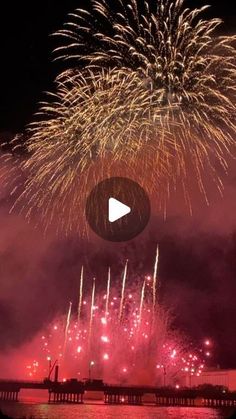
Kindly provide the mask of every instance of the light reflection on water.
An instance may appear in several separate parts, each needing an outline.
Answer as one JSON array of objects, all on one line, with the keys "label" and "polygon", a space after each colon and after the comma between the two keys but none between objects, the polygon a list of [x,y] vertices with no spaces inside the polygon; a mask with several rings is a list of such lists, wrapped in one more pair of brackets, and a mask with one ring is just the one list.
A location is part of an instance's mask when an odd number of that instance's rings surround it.
[{"label": "light reflection on water", "polygon": [[74,419],[78,418],[85,419],[164,419],[168,418],[175,419],[222,419],[229,418],[233,412],[223,412],[215,409],[197,408],[183,408],[175,407],[167,408],[151,406],[109,406],[102,404],[66,405],[31,404],[17,403],[19,404],[10,403],[5,404],[0,404],[1,411],[15,419],[20,419],[24,418],[31,419]]}]

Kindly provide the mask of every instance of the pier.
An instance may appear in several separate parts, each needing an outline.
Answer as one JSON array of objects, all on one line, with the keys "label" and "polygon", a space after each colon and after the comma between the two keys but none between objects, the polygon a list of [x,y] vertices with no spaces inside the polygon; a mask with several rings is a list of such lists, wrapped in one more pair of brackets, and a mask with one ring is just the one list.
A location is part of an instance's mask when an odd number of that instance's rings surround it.
[{"label": "pier", "polygon": [[188,407],[201,406],[215,408],[232,407],[236,407],[236,392],[229,392],[219,387],[204,386],[197,388],[185,388],[181,389],[161,387],[149,386],[115,385],[105,383],[101,380],[88,380],[80,381],[73,379],[61,382],[57,380],[57,374],[54,381],[47,379],[41,382],[37,381],[28,381],[0,380],[0,401],[7,402],[18,402],[21,389],[34,389],[36,390],[43,389],[48,391],[48,403],[53,404],[80,404],[84,403],[84,393],[97,392],[103,393],[105,404],[114,405],[120,405],[122,404],[139,406],[145,403],[143,401],[145,395],[153,395],[153,404],[159,406],[175,406]]}]

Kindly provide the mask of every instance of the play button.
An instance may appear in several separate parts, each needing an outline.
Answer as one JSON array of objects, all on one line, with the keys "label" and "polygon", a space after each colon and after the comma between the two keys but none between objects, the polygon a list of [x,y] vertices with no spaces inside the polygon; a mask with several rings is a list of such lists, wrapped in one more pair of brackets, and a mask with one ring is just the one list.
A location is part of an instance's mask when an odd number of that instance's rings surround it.
[{"label": "play button", "polygon": [[129,179],[120,177],[113,177],[100,182],[91,192],[87,200],[86,207],[86,216],[88,223],[93,231],[102,238],[106,240],[118,242],[131,240],[143,231],[147,225],[150,217],[150,201],[144,189],[137,183]]},{"label": "play button", "polygon": [[116,221],[123,217],[131,212],[131,208],[114,198],[110,198],[109,201],[109,209],[108,218],[111,223]]}]

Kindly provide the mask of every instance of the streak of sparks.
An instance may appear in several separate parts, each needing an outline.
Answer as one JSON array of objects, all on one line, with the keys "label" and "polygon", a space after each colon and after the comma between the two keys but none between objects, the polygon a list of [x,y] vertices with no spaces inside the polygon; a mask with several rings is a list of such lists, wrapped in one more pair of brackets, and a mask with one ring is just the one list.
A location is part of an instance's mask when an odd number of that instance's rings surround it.
[{"label": "streak of sparks", "polygon": [[121,298],[120,302],[119,317],[120,322],[122,319],[124,304],[125,291],[127,275],[128,261],[127,259],[124,270],[122,283]]},{"label": "streak of sparks", "polygon": [[139,328],[141,328],[142,322],[142,317],[144,305],[145,292],[146,284],[146,280],[144,280],[141,292],[140,304],[139,311]]},{"label": "streak of sparks", "polygon": [[89,347],[90,348],[91,337],[92,335],[93,320],[94,312],[95,297],[96,281],[94,277],[93,282],[91,298],[90,319],[89,326],[89,337],[88,341]]},{"label": "streak of sparks", "polygon": [[105,313],[106,319],[109,313],[109,309],[110,293],[111,276],[111,270],[109,266],[108,273],[107,285],[106,296],[106,304]]},{"label": "streak of sparks", "polygon": [[81,313],[83,298],[83,284],[84,274],[84,270],[83,265],[81,269],[80,282],[79,296],[78,313],[78,322],[80,321]]},{"label": "streak of sparks", "polygon": [[159,246],[157,245],[155,261],[154,265],[153,280],[153,312],[155,312],[156,303],[157,291],[157,275],[159,259]]},{"label": "streak of sparks", "polygon": [[65,356],[67,344],[68,337],[68,333],[70,325],[71,317],[72,306],[72,302],[70,302],[69,305],[68,313],[67,315],[65,331],[64,342],[63,352],[63,356]]}]

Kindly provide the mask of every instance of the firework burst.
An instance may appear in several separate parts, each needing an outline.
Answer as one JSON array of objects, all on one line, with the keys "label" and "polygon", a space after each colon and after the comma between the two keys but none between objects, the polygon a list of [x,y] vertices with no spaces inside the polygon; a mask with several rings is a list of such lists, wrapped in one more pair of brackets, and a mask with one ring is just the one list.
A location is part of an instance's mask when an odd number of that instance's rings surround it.
[{"label": "firework burst", "polygon": [[[133,73],[129,71],[113,70],[94,72],[90,71],[85,73],[69,71],[58,78],[57,83],[57,93],[52,96],[52,101],[42,105],[38,121],[31,124],[28,131],[30,136],[25,145],[29,155],[20,165],[26,179],[23,187],[13,207],[19,206],[26,214],[30,218],[35,211],[40,213],[46,228],[57,214],[63,214],[62,221],[58,226],[67,231],[74,231],[81,225],[84,209],[80,203],[85,202],[89,189],[96,185],[98,181],[115,174],[139,177],[142,184],[143,173],[151,173],[152,169],[150,165],[154,154],[157,165],[155,172],[157,178],[161,172],[166,172],[167,139],[161,151],[155,148],[155,139],[163,133],[161,110],[158,100],[153,97],[151,108],[149,103],[152,95],[145,84],[141,87],[139,78]],[[142,154],[145,143],[147,147],[146,153]],[[165,132],[166,138],[169,133]]]},{"label": "firework burst", "polygon": [[[217,161],[225,172],[227,168],[226,155],[234,150],[235,124],[236,46],[236,37],[217,36],[217,29],[221,23],[220,19],[202,20],[201,15],[209,6],[191,10],[184,8],[184,0],[156,0],[156,2],[131,0],[127,1],[91,0],[89,10],[77,9],[70,17],[71,21],[55,34],[64,39],[64,46],[59,47],[56,51],[60,58],[67,60],[84,60],[93,68],[115,68],[132,70],[140,80],[140,85],[146,84],[151,89],[150,105],[153,97],[158,97],[160,105],[165,107],[165,127],[173,133],[172,141],[165,145],[169,153],[165,161],[168,168],[169,177],[165,178],[164,183],[174,187],[178,183],[182,184],[186,200],[189,201],[187,183],[187,179],[190,174],[196,179],[199,188],[207,201],[207,195],[203,173],[208,169],[218,189],[222,191],[222,180],[215,168]],[[159,151],[164,145],[157,136],[155,146]],[[155,167],[155,154],[150,166]],[[169,144],[175,149],[175,153],[170,152]]]},{"label": "firework burst", "polygon": [[[187,204],[191,210],[191,189],[196,184],[208,203],[207,186],[211,181],[222,194],[223,187],[222,176],[227,170],[228,156],[235,153],[235,90],[236,74],[235,53],[236,37],[217,36],[216,30],[222,21],[218,19],[204,20],[200,18],[206,7],[193,10],[185,9],[183,0],[157,0],[154,6],[150,1],[120,0],[114,2],[90,0],[87,10],[77,9],[70,17],[70,21],[56,35],[63,38],[64,45],[55,50],[59,57],[75,63],[77,68],[66,71],[57,78],[56,91],[49,102],[42,105],[39,119],[30,126],[28,139],[25,145],[28,151],[28,158],[21,165],[26,181],[16,200],[14,207],[20,204],[29,218],[37,210],[46,228],[54,220],[60,218],[59,229],[74,231],[83,227],[84,210],[83,203],[89,191],[98,181],[110,176],[125,176],[133,178],[154,195],[159,209],[165,212],[170,194],[177,189],[182,189]],[[78,64],[87,62],[87,69],[78,71]]]}]

